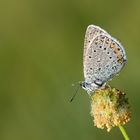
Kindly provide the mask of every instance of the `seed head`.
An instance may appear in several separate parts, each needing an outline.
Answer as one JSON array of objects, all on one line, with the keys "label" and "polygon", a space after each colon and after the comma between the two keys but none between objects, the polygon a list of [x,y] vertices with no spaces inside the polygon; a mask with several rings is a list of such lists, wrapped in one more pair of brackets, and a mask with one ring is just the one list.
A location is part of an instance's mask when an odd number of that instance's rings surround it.
[{"label": "seed head", "polygon": [[113,127],[126,124],[130,119],[131,117],[130,106],[128,102],[128,98],[126,98],[124,93],[117,89],[113,88],[105,87],[107,88],[96,90],[95,93],[92,95],[91,100],[91,116],[93,117],[94,125],[99,128],[104,129],[106,126],[108,132],[109,131],[113,128]]}]

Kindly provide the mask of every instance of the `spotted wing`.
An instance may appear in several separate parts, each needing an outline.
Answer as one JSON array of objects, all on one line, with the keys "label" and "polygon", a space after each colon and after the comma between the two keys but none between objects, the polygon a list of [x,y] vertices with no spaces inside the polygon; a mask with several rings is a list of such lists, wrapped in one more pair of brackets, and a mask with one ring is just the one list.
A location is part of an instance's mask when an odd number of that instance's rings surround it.
[{"label": "spotted wing", "polygon": [[84,46],[84,56],[85,58],[86,51],[89,46],[91,43],[96,37],[97,36],[101,34],[105,34],[109,35],[106,31],[97,26],[93,25],[89,25],[87,28],[85,35]]},{"label": "spotted wing", "polygon": [[113,38],[109,35],[108,34],[100,33],[100,34],[94,37],[94,38],[87,48],[86,48],[84,61],[84,73],[85,81],[88,83],[98,82],[99,83],[102,85],[103,84],[107,81],[111,79],[113,79],[111,78],[122,69],[126,61],[126,55],[125,51],[123,47],[117,40]]}]

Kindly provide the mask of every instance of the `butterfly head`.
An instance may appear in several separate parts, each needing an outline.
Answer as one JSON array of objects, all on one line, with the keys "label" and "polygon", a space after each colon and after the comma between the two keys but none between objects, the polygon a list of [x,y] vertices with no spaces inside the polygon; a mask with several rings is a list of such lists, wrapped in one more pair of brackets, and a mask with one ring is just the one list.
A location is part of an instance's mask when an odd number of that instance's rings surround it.
[{"label": "butterfly head", "polygon": [[80,83],[80,86],[85,90],[86,90],[89,95],[93,95],[92,94],[96,89],[100,88],[100,85],[98,85],[95,83],[90,83],[83,81],[84,82]]}]

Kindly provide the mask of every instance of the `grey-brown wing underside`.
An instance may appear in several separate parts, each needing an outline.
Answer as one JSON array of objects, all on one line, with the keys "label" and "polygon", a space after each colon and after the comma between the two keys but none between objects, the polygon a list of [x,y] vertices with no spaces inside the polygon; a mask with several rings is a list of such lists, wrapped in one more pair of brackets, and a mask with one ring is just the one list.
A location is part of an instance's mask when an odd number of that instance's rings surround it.
[{"label": "grey-brown wing underside", "polygon": [[95,38],[97,36],[101,34],[106,34],[110,36],[106,31],[102,29],[98,26],[93,25],[89,25],[86,30],[84,42],[84,54],[83,54],[85,58],[86,51],[88,47]]},{"label": "grey-brown wing underside", "polygon": [[[95,31],[94,27],[92,32],[92,28],[91,30],[87,29],[86,36],[84,55],[84,74],[85,80],[87,83],[91,83],[97,80],[98,81],[103,84],[104,83],[109,80],[112,79],[113,76],[121,70],[124,65],[126,61],[126,55],[123,47],[118,41],[113,38],[107,33],[103,30],[104,31],[100,30],[99,33]],[[88,40],[90,41],[92,42],[88,42]],[[93,32],[94,32],[93,35],[92,33]],[[91,35],[90,33],[91,32]],[[95,35],[96,34],[98,35]]]}]

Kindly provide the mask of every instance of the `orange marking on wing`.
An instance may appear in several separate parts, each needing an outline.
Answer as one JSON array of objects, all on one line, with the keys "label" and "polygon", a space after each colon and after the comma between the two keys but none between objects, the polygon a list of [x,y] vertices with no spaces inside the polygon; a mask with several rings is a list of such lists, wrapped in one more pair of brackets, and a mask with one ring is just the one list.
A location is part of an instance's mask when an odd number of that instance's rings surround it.
[{"label": "orange marking on wing", "polygon": [[114,53],[116,54],[118,63],[122,63],[121,64],[123,63],[123,58],[122,54],[120,50],[121,49],[117,47],[119,46],[115,45],[117,44],[111,43],[110,48],[114,49]]},{"label": "orange marking on wing", "polygon": [[110,47],[111,48],[115,48],[115,44],[114,46],[111,42]]}]

